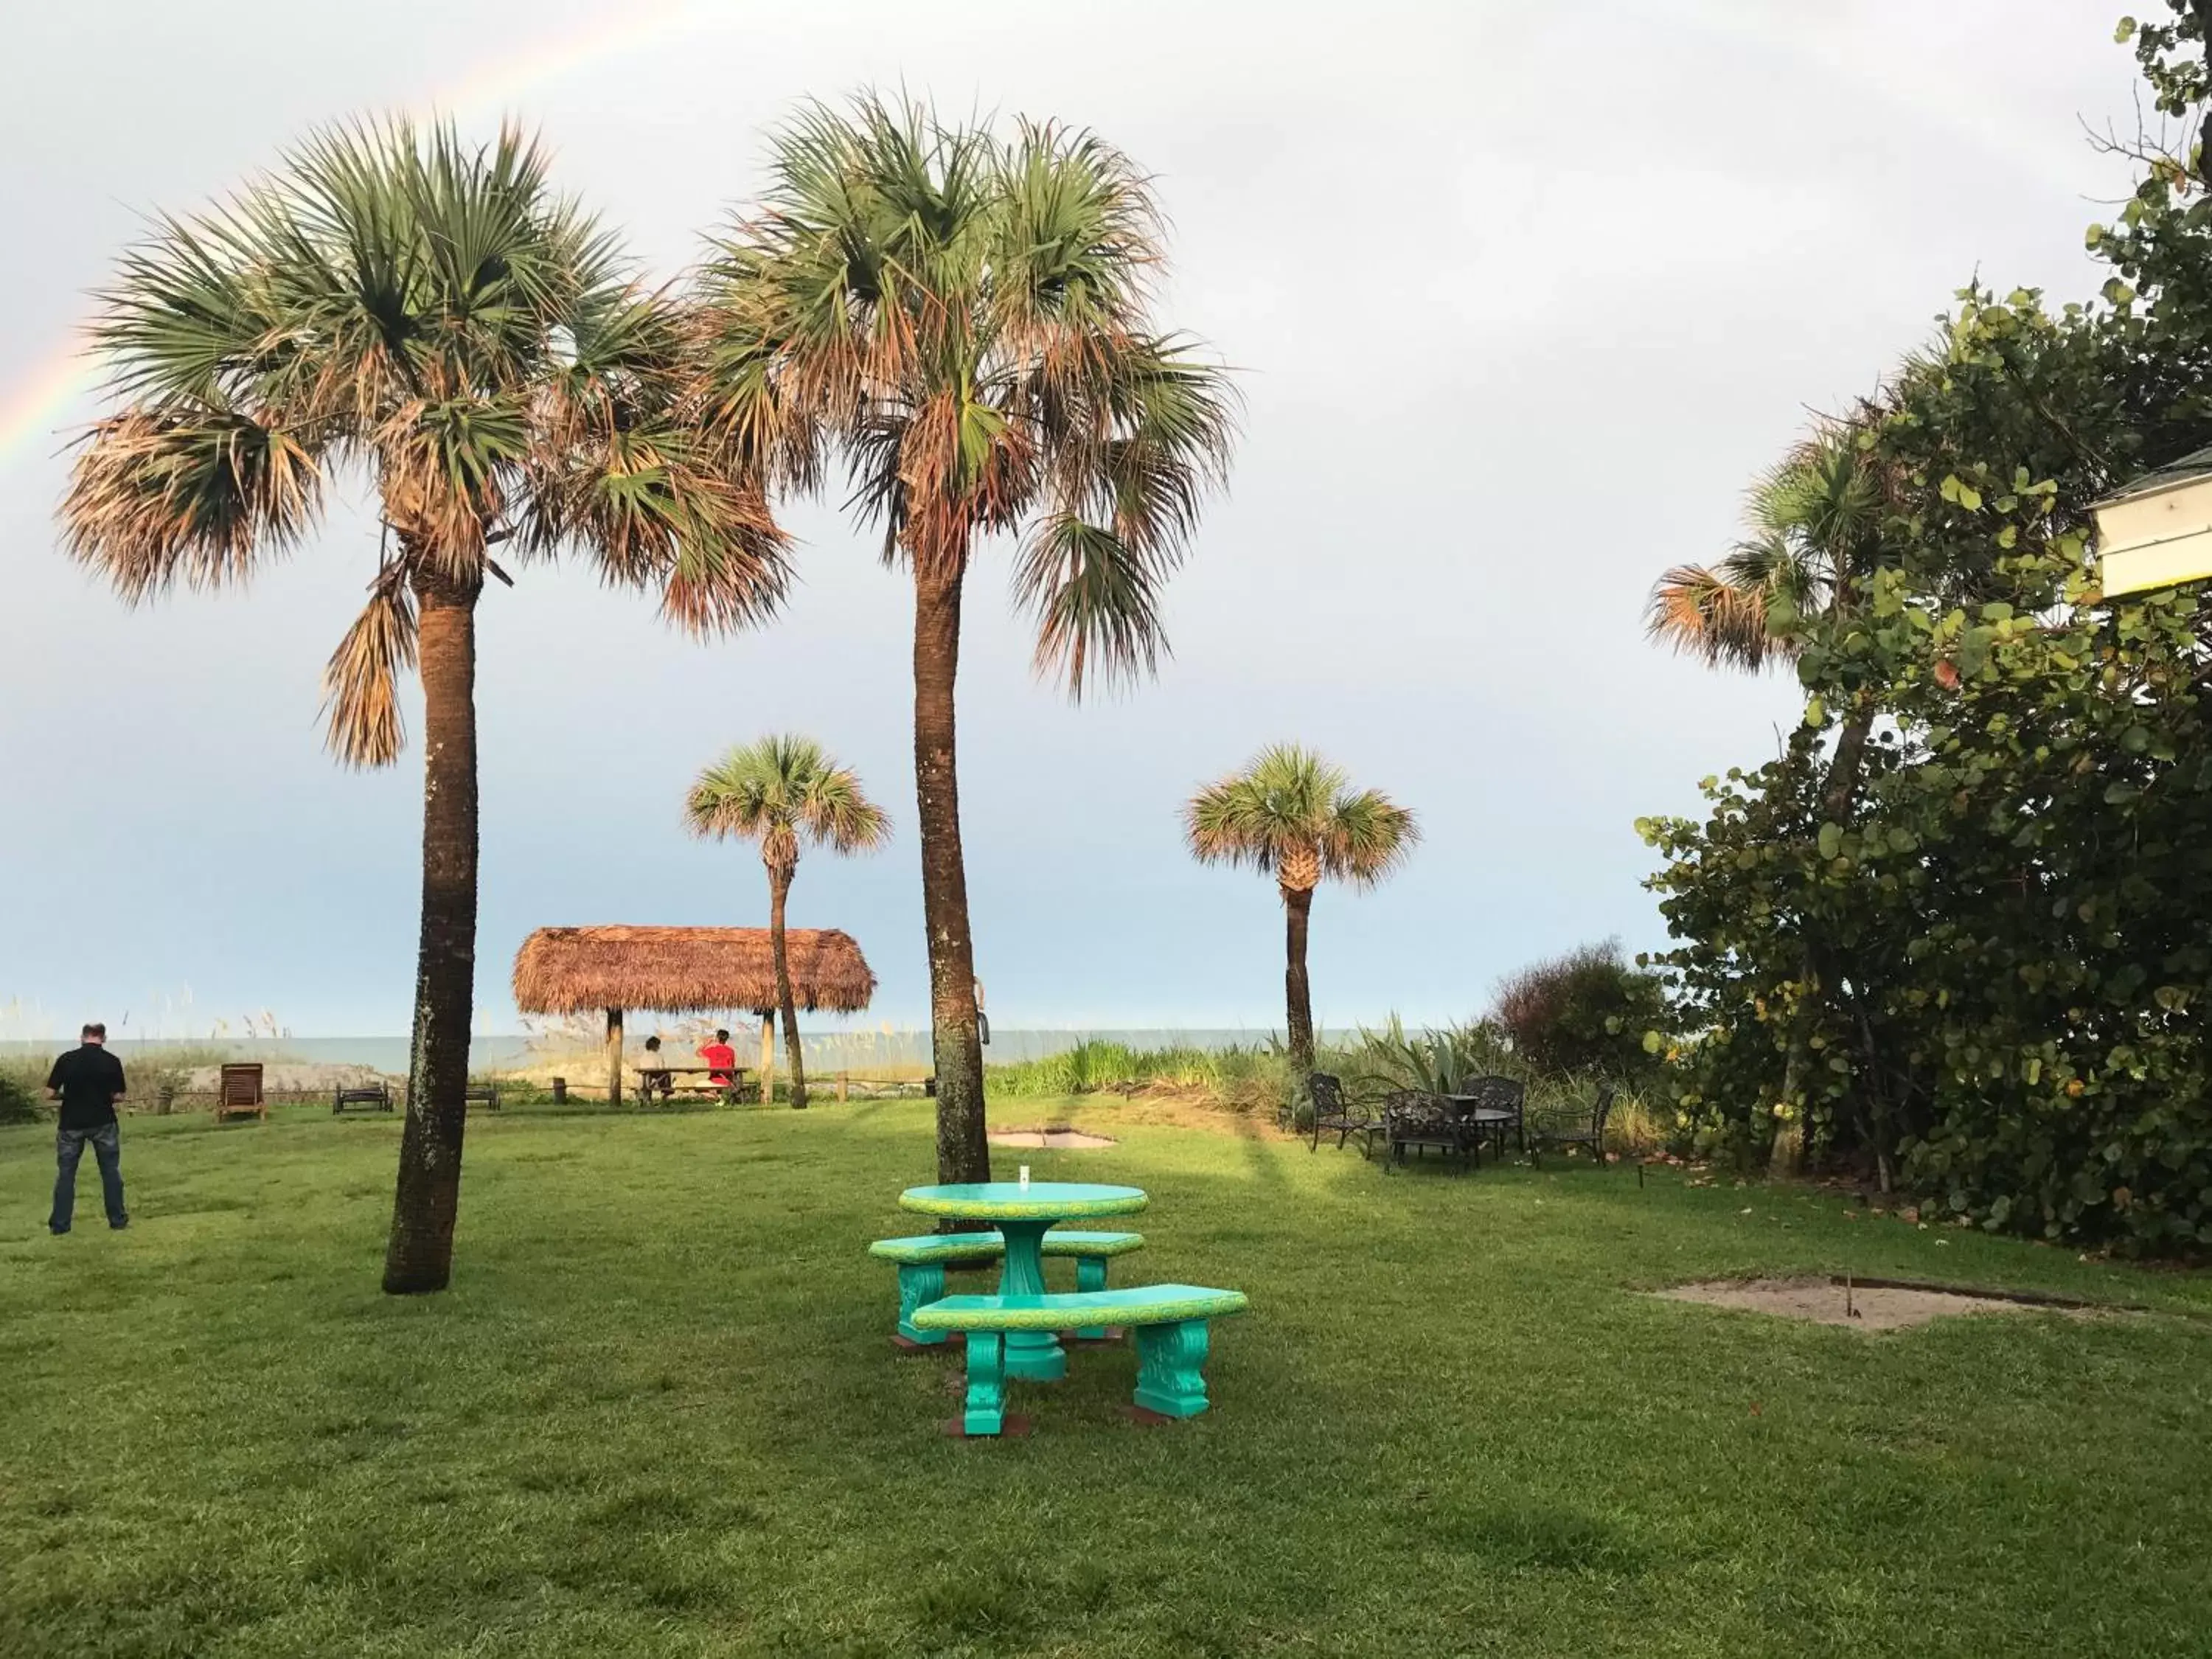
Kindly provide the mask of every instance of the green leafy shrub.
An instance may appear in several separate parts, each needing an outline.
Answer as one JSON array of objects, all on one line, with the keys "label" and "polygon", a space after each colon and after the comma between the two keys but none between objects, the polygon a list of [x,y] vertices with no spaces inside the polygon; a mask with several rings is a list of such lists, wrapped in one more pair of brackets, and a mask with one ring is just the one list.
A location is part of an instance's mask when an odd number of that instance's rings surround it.
[{"label": "green leafy shrub", "polygon": [[0,1061],[0,1123],[22,1123],[37,1121],[46,1115],[39,1091],[46,1074],[42,1066],[34,1072],[27,1066]]},{"label": "green leafy shrub", "polygon": [[[2167,331],[2212,331],[2200,284],[2144,313],[2123,286],[2109,307],[2046,310],[2037,294],[1966,291],[1940,355],[1902,369],[1857,428],[1893,500],[1879,544],[1843,614],[1777,616],[1808,696],[1800,731],[1780,759],[1706,783],[1707,816],[1644,826],[1668,863],[1652,879],[1677,945],[1663,958],[1704,1030],[1686,1065],[1680,1107],[1705,1144],[1752,1154],[1799,1126],[1809,1152],[1898,1182],[1941,1212],[1996,1230],[2141,1252],[2202,1251],[2212,1240],[2212,601],[2203,584],[2106,600],[2091,563],[2092,507],[2117,481],[2204,444],[2212,419],[2163,389],[2183,347]],[[1832,757],[1855,728],[1868,743],[1857,776],[1838,780]],[[2199,271],[2212,255],[2212,223],[2178,228]]]}]

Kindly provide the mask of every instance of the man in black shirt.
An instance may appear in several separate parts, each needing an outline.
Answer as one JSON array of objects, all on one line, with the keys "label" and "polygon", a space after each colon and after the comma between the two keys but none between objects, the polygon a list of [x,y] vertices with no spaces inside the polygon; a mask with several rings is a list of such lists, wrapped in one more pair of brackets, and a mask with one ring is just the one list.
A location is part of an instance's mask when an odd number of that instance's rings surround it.
[{"label": "man in black shirt", "polygon": [[86,1143],[92,1144],[99,1168],[107,1218],[112,1229],[124,1229],[128,1222],[119,1164],[119,1132],[113,1103],[125,1096],[125,1077],[120,1061],[105,1049],[105,1024],[94,1023],[82,1027],[81,1046],[58,1057],[46,1085],[48,1097],[61,1102],[57,1143],[58,1170],[49,1227],[55,1236],[69,1232],[73,1217],[76,1173]]}]

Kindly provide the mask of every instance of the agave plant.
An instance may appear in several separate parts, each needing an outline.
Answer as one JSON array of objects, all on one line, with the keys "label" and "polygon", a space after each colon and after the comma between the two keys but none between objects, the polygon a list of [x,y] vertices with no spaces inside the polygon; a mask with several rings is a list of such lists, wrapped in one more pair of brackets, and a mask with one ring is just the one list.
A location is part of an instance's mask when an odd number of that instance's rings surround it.
[{"label": "agave plant", "polygon": [[701,635],[765,618],[786,586],[783,544],[752,476],[698,423],[696,332],[680,304],[638,284],[612,239],[550,185],[544,150],[512,128],[487,147],[465,146],[452,128],[393,121],[325,131],[224,204],[192,220],[161,219],[100,296],[93,336],[110,362],[118,407],[92,427],[78,453],[62,515],[69,550],[134,602],[184,585],[228,590],[308,539],[337,471],[356,467],[374,489],[380,523],[364,607],[331,656],[324,678],[328,744],[343,763],[380,767],[401,752],[398,681],[413,669],[423,688],[425,766],[422,896],[410,1091],[384,1284],[393,1293],[439,1290],[449,1281],[465,1117],[477,892],[475,612],[488,580],[511,580],[505,567],[580,551],[610,584],[655,593],[670,620]]}]

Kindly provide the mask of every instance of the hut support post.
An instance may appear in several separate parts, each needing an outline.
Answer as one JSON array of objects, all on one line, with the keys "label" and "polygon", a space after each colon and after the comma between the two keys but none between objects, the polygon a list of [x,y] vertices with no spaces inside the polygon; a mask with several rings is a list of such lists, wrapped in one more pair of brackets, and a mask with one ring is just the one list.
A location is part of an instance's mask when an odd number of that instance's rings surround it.
[{"label": "hut support post", "polygon": [[621,1104],[622,1096],[624,1013],[621,1008],[611,1008],[606,1011],[606,1045],[608,1065],[608,1099],[611,1105]]},{"label": "hut support post", "polygon": [[760,1047],[761,1103],[766,1105],[772,1103],[775,1056],[775,1013],[772,1010],[763,1013]]}]

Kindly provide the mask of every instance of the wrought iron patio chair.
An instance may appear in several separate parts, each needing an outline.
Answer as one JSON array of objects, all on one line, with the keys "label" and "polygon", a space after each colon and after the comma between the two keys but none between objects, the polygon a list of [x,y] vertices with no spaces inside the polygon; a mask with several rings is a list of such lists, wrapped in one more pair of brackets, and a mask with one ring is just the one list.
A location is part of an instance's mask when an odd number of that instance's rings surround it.
[{"label": "wrought iron patio chair", "polygon": [[1605,1164],[1604,1137],[1607,1121],[1615,1097],[1612,1087],[1601,1087],[1592,1103],[1559,1102],[1539,1109],[1530,1133],[1529,1144],[1532,1158],[1540,1163],[1541,1149],[1547,1145],[1568,1151],[1577,1146],[1587,1146],[1601,1168]]},{"label": "wrought iron patio chair", "polygon": [[1340,1078],[1330,1073],[1313,1073],[1310,1079],[1313,1115],[1309,1151],[1317,1150],[1319,1139],[1325,1133],[1336,1133],[1340,1151],[1352,1134],[1362,1137],[1363,1156],[1371,1156],[1373,1137],[1382,1130],[1382,1118],[1364,1103],[1346,1097]]},{"label": "wrought iron patio chair", "polygon": [[1397,1090],[1383,1097],[1383,1132],[1387,1144],[1386,1170],[1404,1164],[1408,1150],[1421,1157],[1432,1148],[1445,1157],[1458,1157],[1463,1170],[1473,1164],[1477,1138],[1462,1107],[1439,1096],[1419,1091]]}]

